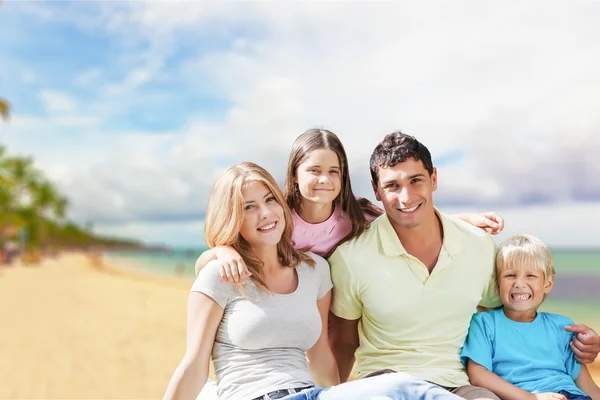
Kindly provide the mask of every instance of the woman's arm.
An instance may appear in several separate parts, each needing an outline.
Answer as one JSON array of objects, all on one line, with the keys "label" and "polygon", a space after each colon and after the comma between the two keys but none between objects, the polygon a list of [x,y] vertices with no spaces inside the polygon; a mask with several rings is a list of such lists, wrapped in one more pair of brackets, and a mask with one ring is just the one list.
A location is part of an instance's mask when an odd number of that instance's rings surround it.
[{"label": "woman's arm", "polygon": [[177,399],[184,400],[195,400],[207,380],[209,369],[210,358],[217,329],[222,318],[224,310],[214,300],[202,293],[196,292],[191,292],[189,297],[188,304],[186,341],[186,348],[184,356],[173,375],[164,396],[165,400]]},{"label": "woman's arm", "polygon": [[453,217],[460,219],[472,225],[480,228],[493,235],[500,233],[504,227],[504,219],[498,214],[494,212],[485,212],[483,213],[460,213],[452,214]]},{"label": "woman's arm", "polygon": [[319,386],[328,387],[336,385],[340,383],[338,370],[336,362],[332,352],[329,346],[328,333],[328,319],[331,296],[331,290],[326,295],[317,302],[322,322],[321,334],[316,344],[311,349],[306,352],[307,356],[309,369],[315,381]]},{"label": "woman's arm", "polygon": [[583,391],[584,393],[592,398],[592,400],[600,400],[600,388],[596,384],[592,378],[586,365],[582,365],[580,373],[578,377],[575,381],[577,387]]}]

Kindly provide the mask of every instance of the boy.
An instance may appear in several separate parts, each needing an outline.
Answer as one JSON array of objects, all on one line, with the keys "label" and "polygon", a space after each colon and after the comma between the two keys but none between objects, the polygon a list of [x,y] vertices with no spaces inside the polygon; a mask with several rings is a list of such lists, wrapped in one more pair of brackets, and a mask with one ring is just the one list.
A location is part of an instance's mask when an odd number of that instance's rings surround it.
[{"label": "boy", "polygon": [[499,292],[503,305],[501,309],[476,314],[472,319],[467,339],[461,354],[462,361],[466,366],[471,384],[487,388],[503,399],[555,399],[600,400],[600,390],[591,377],[586,367],[577,362],[569,345],[573,334],[564,330],[564,326],[573,324],[572,320],[564,316],[536,311],[552,288],[555,274],[553,257],[549,248],[538,238],[524,234],[509,237],[497,248],[496,267]]}]

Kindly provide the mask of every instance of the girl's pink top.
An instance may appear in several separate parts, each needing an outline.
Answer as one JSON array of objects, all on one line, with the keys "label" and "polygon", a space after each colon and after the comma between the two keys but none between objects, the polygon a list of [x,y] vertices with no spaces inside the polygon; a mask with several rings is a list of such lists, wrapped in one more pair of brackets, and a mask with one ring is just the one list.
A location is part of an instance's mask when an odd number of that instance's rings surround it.
[{"label": "girl's pink top", "polygon": [[[320,223],[312,224],[305,221],[292,209],[292,219],[294,226],[293,234],[292,238],[296,249],[308,249],[317,255],[324,256],[330,253],[352,230],[352,225],[349,217],[346,213],[342,211],[341,207],[336,203],[334,211],[331,216],[327,220]],[[364,216],[369,222],[375,218],[369,215]]]}]

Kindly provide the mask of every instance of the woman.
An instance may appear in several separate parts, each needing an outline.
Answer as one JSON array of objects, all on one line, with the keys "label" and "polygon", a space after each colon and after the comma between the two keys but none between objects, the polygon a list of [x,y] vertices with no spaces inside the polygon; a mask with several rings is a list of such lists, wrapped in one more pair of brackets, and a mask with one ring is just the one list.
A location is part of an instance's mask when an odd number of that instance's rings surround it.
[{"label": "woman", "polygon": [[345,400],[374,398],[385,399],[459,399],[441,388],[400,373],[367,378],[339,385],[339,376],[336,364],[328,344],[327,324],[332,285],[328,265],[324,259],[312,253],[303,253],[293,247],[291,213],[276,182],[268,172],[253,163],[241,163],[224,171],[217,180],[211,192],[207,208],[205,239],[209,246],[230,246],[241,255],[251,275],[245,285],[232,285],[221,280],[219,261],[213,260],[200,272],[192,288],[188,305],[188,326],[186,352],[167,389],[164,399],[195,399],[207,378],[211,354],[216,373],[219,399],[253,400],[264,399],[299,399]]}]

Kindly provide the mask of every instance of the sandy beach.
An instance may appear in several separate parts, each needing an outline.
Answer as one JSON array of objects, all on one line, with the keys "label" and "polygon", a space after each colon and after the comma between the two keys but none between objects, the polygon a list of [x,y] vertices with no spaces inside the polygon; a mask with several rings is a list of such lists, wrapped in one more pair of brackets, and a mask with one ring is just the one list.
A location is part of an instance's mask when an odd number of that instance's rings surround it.
[{"label": "sandy beach", "polygon": [[[58,259],[44,261],[41,265],[33,267],[18,266],[0,269],[0,315],[2,319],[2,332],[0,339],[0,399],[156,399],[161,397],[170,378],[184,351],[186,301],[191,280],[156,276],[113,266],[93,267],[86,256],[78,254],[67,254]],[[593,369],[596,381],[600,383],[600,363],[596,362]]]},{"label": "sandy beach", "polygon": [[189,282],[173,279],[139,275],[133,272],[110,269],[100,270],[92,268],[87,258],[83,255],[71,254],[56,260],[48,260],[36,267],[13,267],[0,270],[0,313],[3,327],[0,339],[0,398],[73,399],[160,398],[184,351],[185,319]]}]

